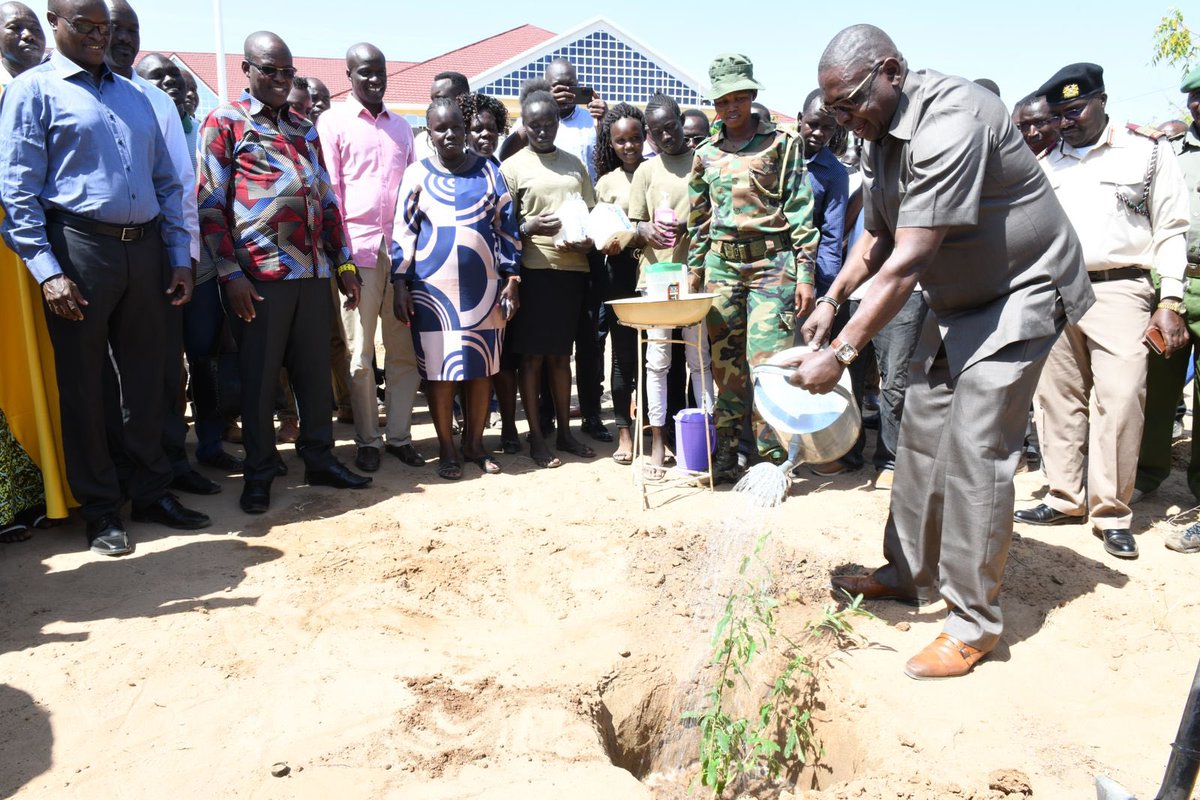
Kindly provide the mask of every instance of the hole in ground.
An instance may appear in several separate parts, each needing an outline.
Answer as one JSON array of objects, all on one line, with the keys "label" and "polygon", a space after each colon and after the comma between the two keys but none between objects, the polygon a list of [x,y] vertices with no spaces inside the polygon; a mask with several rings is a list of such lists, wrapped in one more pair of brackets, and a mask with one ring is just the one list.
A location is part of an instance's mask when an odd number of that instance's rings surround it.
[{"label": "hole in ground", "polygon": [[[589,710],[604,752],[613,765],[627,771],[650,788],[655,800],[693,800],[707,793],[690,791],[698,775],[699,732],[695,723],[682,720],[683,710],[701,708],[711,670],[703,670],[698,680],[681,687],[676,677],[658,669],[632,666],[607,678],[591,698]],[[812,745],[807,765],[794,760],[787,772],[769,783],[763,775],[752,775],[728,792],[742,798],[777,798],[782,788],[819,789],[852,777],[865,755],[859,740],[852,732],[852,725],[824,725],[822,720],[847,718],[855,709],[848,703],[832,708],[813,691],[819,686],[814,678],[800,676],[796,687],[798,704],[814,713],[811,723]],[[741,692],[732,710],[737,716],[753,718],[770,688],[769,681],[755,681],[762,693]],[[820,670],[826,673],[833,666],[826,661]],[[778,733],[778,744],[783,745],[784,733]]]}]

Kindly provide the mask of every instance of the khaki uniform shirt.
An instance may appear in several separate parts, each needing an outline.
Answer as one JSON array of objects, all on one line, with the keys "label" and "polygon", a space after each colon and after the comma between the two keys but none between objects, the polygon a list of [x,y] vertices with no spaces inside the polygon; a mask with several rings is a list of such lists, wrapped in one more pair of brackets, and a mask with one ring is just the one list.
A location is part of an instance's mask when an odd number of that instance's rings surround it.
[{"label": "khaki uniform shirt", "polygon": [[1173,143],[1179,166],[1183,176],[1190,203],[1189,212],[1190,223],[1187,235],[1187,260],[1189,264],[1200,265],[1200,123],[1193,122],[1185,134]]},{"label": "khaki uniform shirt", "polygon": [[723,126],[696,149],[689,181],[689,212],[687,228],[690,245],[687,263],[694,268],[701,268],[714,240],[734,242],[749,240],[769,235],[781,235],[794,253],[794,271],[788,273],[804,283],[812,283],[819,234],[813,224],[813,196],[807,181],[802,141],[794,134],[777,129],[773,123],[759,120],[758,129],[748,142],[735,152],[726,152],[718,146],[725,136]]},{"label": "khaki uniform shirt", "polygon": [[942,341],[925,336],[916,355],[928,364],[943,345],[953,374],[1015,342],[1052,335],[1057,331],[1056,305],[1061,302],[1069,321],[1078,321],[1095,300],[1084,269],[1080,244],[1046,179],[999,98],[968,80],[925,70],[908,72],[888,133],[879,142],[868,142],[862,161],[865,229],[894,236],[899,227],[948,227],[942,245],[919,277]]},{"label": "khaki uniform shirt", "polygon": [[[571,194],[579,194],[589,209],[596,205],[594,189],[587,170],[577,157],[559,148],[548,154],[537,153],[526,146],[501,164],[500,170],[513,197],[517,216],[521,222],[544,213],[556,213]],[[587,254],[575,251],[560,252],[554,248],[554,236],[536,236],[522,235],[522,268],[527,269],[558,269],[570,271],[587,272],[589,268]]]},{"label": "khaki uniform shirt", "polygon": [[[1111,125],[1095,145],[1077,149],[1063,141],[1040,162],[1083,245],[1085,263],[1088,270],[1104,270],[1132,266],[1156,270],[1162,281],[1162,297],[1182,297],[1188,223],[1188,198],[1181,172],[1169,144],[1130,132],[1123,126]],[[1149,218],[1130,209],[1121,198],[1137,203],[1141,200],[1151,155],[1157,146],[1158,155],[1151,183]]]}]

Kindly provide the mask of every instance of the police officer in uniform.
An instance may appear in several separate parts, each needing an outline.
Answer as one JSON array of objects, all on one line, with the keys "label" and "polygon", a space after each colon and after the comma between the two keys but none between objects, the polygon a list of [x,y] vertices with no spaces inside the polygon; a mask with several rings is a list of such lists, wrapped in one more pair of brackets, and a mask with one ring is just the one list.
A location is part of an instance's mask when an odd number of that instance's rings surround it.
[{"label": "police officer in uniform", "polygon": [[[1186,188],[1175,157],[1156,129],[1119,125],[1108,118],[1102,68],[1086,62],[1065,66],[1035,93],[1046,96],[1053,114],[1061,117],[1061,144],[1040,161],[1083,246],[1085,261],[1096,298],[1095,306],[1077,323],[1069,324],[1049,355],[1037,392],[1038,424],[1049,491],[1043,504],[1014,513],[1018,521],[1044,526],[1088,521],[1110,555],[1134,559],[1139,552],[1131,531],[1130,505],[1142,432],[1148,345],[1169,356],[1188,341],[1182,305],[1188,206]],[[1150,277],[1153,269],[1162,283],[1157,296]]]},{"label": "police officer in uniform", "polygon": [[[1190,225],[1187,235],[1187,260],[1183,299],[1188,340],[1179,353],[1169,359],[1152,355],[1148,366],[1146,416],[1137,473],[1135,494],[1152,492],[1167,478],[1171,468],[1172,426],[1176,402],[1184,385],[1190,355],[1193,362],[1200,360],[1200,65],[1183,80],[1181,91],[1187,94],[1187,106],[1191,114],[1191,122],[1182,135],[1172,138],[1172,146],[1183,174],[1190,203]],[[1200,553],[1200,522],[1184,530],[1167,536],[1166,547],[1181,553]],[[1187,480],[1190,490],[1200,501],[1200,437],[1193,433]],[[1193,406],[1200,404],[1200,392],[1193,381]]]}]

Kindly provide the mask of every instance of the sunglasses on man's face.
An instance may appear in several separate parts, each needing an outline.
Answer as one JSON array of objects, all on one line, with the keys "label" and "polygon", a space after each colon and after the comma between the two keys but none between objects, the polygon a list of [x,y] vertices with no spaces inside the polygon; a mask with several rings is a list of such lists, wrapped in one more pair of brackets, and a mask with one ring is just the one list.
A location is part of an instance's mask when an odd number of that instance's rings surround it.
[{"label": "sunglasses on man's face", "polygon": [[111,29],[111,25],[107,23],[95,23],[82,19],[74,20],[64,17],[57,17],[66,23],[73,31],[82,36],[87,36],[94,32],[98,33],[102,36],[108,36]]},{"label": "sunglasses on man's face", "polygon": [[261,65],[253,62],[247,61],[248,65],[256,69],[265,77],[269,79],[273,79],[278,75],[289,81],[293,79],[297,74],[297,70],[293,67],[278,67],[267,65]]},{"label": "sunglasses on man's face", "polygon": [[869,85],[885,62],[879,60],[854,89],[844,97],[830,104],[823,104],[823,111],[828,114],[849,114],[858,108],[860,101],[859,97]]},{"label": "sunglasses on man's face", "polygon": [[1076,122],[1087,110],[1091,101],[1085,101],[1084,103],[1070,108],[1057,110],[1056,115],[1063,119],[1068,119]]}]

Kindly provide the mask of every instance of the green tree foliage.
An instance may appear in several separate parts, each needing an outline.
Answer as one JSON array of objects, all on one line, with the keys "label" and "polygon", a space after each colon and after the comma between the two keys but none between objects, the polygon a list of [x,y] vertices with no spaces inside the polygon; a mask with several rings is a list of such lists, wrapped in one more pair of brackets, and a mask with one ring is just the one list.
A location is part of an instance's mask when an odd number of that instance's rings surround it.
[{"label": "green tree foliage", "polygon": [[1165,63],[1180,68],[1183,73],[1187,73],[1200,55],[1200,37],[1193,33],[1185,23],[1182,12],[1173,6],[1161,19],[1154,33],[1153,39],[1154,49],[1152,59],[1153,64]]}]

